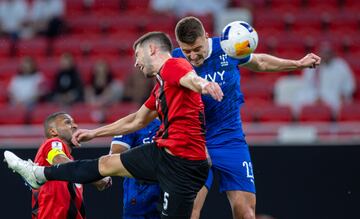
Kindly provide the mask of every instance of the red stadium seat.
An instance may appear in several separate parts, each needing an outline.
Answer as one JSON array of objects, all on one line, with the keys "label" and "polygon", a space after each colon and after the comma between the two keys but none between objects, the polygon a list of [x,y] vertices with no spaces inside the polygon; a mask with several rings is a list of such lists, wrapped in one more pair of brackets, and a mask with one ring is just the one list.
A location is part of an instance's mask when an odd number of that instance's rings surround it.
[{"label": "red stadium seat", "polygon": [[11,43],[11,41],[9,39],[5,38],[0,38],[0,57],[8,57],[10,53]]},{"label": "red stadium seat", "polygon": [[19,59],[11,58],[7,58],[5,59],[1,59],[0,70],[0,81],[8,81],[18,72],[20,61]]},{"label": "red stadium seat", "polygon": [[121,2],[120,0],[94,0],[94,2],[92,6],[92,10],[95,11],[113,12],[120,12]]},{"label": "red stadium seat", "polygon": [[360,121],[360,103],[355,103],[353,104],[346,104],[342,106],[340,111],[339,113],[338,120],[341,121]]},{"label": "red stadium seat", "polygon": [[330,107],[327,106],[322,104],[315,104],[313,105],[308,105],[303,107],[300,113],[299,120],[299,121],[308,122],[328,122],[332,120],[332,113]]},{"label": "red stadium seat", "polygon": [[56,104],[52,103],[45,103],[43,104],[37,104],[32,110],[30,114],[30,123],[33,124],[42,124],[47,117],[48,116],[53,113],[60,111],[67,111],[67,110]]},{"label": "red stadium seat", "polygon": [[47,39],[43,38],[36,38],[32,39],[22,40],[17,43],[17,55],[20,56],[27,56],[44,57],[46,54],[47,56],[48,43]]},{"label": "red stadium seat", "polygon": [[260,77],[254,77],[259,79],[253,79],[249,81],[242,81],[241,88],[241,90],[246,98],[251,99],[255,99],[270,100],[272,99],[273,89],[273,84],[267,83],[265,81],[265,83],[261,81]]},{"label": "red stadium seat", "polygon": [[88,14],[86,15],[79,16],[75,17],[70,18],[72,19],[67,19],[67,24],[72,34],[73,33],[81,33],[85,34],[92,33],[101,33],[101,28],[102,20],[98,17],[91,14]]},{"label": "red stadium seat", "polygon": [[258,110],[257,117],[258,121],[263,122],[289,122],[293,121],[292,113],[290,107],[286,106],[282,106],[272,105],[271,106],[259,108]]},{"label": "red stadium seat", "polygon": [[139,105],[135,103],[121,103],[113,105],[106,110],[106,123],[110,123],[115,121],[131,113],[135,112],[139,109]]},{"label": "red stadium seat", "polygon": [[8,83],[4,81],[0,81],[0,87],[3,89],[0,89],[0,107],[1,109],[2,105],[7,103],[8,99],[8,93],[7,86],[8,88]]},{"label": "red stadium seat", "polygon": [[86,7],[85,8],[84,0],[66,0],[65,4],[66,6],[66,15],[72,15],[76,14],[76,15],[80,14],[84,11]]},{"label": "red stadium seat", "polygon": [[104,37],[90,41],[88,41],[88,47],[89,45],[91,55],[119,55],[120,50],[122,42],[122,40],[106,37]]},{"label": "red stadium seat", "polygon": [[25,107],[19,106],[5,105],[0,107],[0,125],[23,124],[26,122],[26,117],[27,111]]},{"label": "red stadium seat", "polygon": [[116,78],[121,80],[125,80],[129,74],[130,75],[134,70],[134,59],[132,58],[127,58],[129,59],[124,59],[112,61],[110,64],[112,70]]},{"label": "red stadium seat", "polygon": [[126,9],[129,11],[134,11],[145,12],[149,10],[149,4],[150,0],[135,0],[137,1],[131,0],[126,0]]},{"label": "red stadium seat", "polygon": [[103,122],[104,118],[104,114],[102,110],[96,107],[83,103],[78,103],[76,104],[71,106],[71,108],[69,110],[70,115],[74,118],[76,123],[87,123],[85,124],[99,123]]},{"label": "red stadium seat", "polygon": [[64,53],[70,53],[75,56],[78,57],[90,52],[91,48],[91,43],[99,38],[99,35],[89,34],[91,35],[71,35],[64,37],[59,38],[54,42],[53,49],[53,55],[58,56]]}]

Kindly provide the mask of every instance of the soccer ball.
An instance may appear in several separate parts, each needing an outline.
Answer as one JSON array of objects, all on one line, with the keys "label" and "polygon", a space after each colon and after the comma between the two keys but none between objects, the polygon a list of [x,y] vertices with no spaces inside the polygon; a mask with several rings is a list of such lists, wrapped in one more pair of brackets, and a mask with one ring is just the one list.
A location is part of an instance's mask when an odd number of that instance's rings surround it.
[{"label": "soccer ball", "polygon": [[228,56],[235,58],[240,59],[245,57],[251,54],[256,48],[258,44],[258,36],[256,31],[251,25],[246,22],[242,21],[234,21],[225,26],[222,32],[220,41],[221,47]]}]

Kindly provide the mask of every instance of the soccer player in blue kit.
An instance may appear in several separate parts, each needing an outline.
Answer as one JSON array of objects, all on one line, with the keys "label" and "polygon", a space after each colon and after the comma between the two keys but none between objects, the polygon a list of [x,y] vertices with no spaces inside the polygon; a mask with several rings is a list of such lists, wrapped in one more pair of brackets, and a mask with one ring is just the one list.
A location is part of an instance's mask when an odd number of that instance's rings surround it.
[{"label": "soccer player in blue kit", "polygon": [[[226,192],[232,209],[233,218],[238,219],[255,219],[255,208],[256,202],[254,178],[249,150],[242,127],[240,115],[240,107],[244,102],[244,97],[240,88],[240,74],[239,67],[245,67],[256,72],[269,72],[290,71],[309,67],[312,68],[320,64],[321,58],[316,55],[311,53],[298,60],[283,59],[266,54],[252,54],[242,59],[235,59],[228,56],[220,47],[220,37],[209,38],[200,20],[194,17],[185,17],[177,23],[175,31],[176,38],[180,48],[176,48],[173,52],[173,56],[186,58],[193,66],[198,75],[210,81],[217,82],[221,87],[225,96],[221,102],[217,102],[206,96],[202,96],[205,107],[206,129],[206,143],[209,155],[212,161],[212,165],[211,169],[219,174],[220,178],[220,192]],[[205,185],[199,192],[195,201],[192,216],[193,219],[200,217],[200,211],[202,207],[209,188],[212,183],[212,173],[209,173],[209,177]]]},{"label": "soccer player in blue kit", "polygon": [[[132,178],[125,177],[123,183],[123,188],[124,193],[123,198],[123,219],[160,219],[160,214],[157,208],[157,204],[160,198],[160,188],[158,184],[154,184],[144,183]],[[114,136],[111,143],[111,148],[110,153],[113,154],[117,153],[121,153],[127,150],[136,146],[153,142],[153,138],[159,128],[161,122],[157,119],[155,119],[144,128],[132,133],[126,135]]]}]

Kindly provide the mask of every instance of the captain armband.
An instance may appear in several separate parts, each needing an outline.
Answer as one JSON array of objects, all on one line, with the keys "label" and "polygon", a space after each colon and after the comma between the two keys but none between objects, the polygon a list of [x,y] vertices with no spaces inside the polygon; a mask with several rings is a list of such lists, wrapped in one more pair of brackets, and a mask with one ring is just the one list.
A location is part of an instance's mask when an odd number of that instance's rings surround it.
[{"label": "captain armband", "polygon": [[58,155],[65,155],[67,157],[65,153],[60,149],[58,149],[54,148],[50,150],[47,156],[46,160],[51,164],[53,164],[53,160],[55,156],[56,157]]}]

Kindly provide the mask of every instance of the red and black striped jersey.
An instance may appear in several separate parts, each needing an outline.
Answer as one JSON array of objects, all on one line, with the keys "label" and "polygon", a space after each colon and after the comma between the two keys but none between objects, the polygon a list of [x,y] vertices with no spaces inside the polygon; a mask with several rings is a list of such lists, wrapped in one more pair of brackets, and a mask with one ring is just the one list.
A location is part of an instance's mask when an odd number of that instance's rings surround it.
[{"label": "red and black striped jersey", "polygon": [[180,85],[180,79],[188,73],[194,70],[189,62],[181,58],[170,58],[165,62],[156,78],[157,82],[149,98],[145,103],[146,107],[152,110],[157,110],[160,119],[162,123],[158,132],[154,140],[159,147],[166,147],[173,155],[190,160],[206,160],[205,145],[205,131],[204,106],[202,102],[200,94]]},{"label": "red and black striped jersey", "polygon": [[[61,219],[65,218],[78,219],[85,219],[85,213],[83,199],[83,189],[82,185],[63,181],[49,181],[37,190],[32,190],[32,219]],[[65,154],[69,159],[73,160],[67,145],[63,141],[58,138],[52,138],[45,141],[38,150],[34,162],[42,166],[51,166],[52,160],[57,154]]]}]

